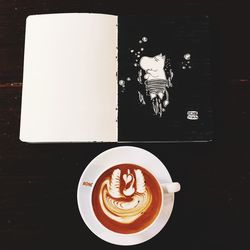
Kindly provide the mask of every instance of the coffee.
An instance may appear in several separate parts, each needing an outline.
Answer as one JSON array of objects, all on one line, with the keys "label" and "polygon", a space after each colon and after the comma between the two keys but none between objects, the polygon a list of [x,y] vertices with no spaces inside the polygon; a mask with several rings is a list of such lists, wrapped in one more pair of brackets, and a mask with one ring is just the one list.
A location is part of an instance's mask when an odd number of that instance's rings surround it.
[{"label": "coffee", "polygon": [[162,203],[162,193],[161,188],[158,182],[152,174],[144,168],[133,164],[119,164],[108,169],[99,177],[94,186],[92,197],[92,204],[94,212],[98,220],[107,228],[117,233],[128,234],[139,232],[149,226],[156,218],[159,213]]}]

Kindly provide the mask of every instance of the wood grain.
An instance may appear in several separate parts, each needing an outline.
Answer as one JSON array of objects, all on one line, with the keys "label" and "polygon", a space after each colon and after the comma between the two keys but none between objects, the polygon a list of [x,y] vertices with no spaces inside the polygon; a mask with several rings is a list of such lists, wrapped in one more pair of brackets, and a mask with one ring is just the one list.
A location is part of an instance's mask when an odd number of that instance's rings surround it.
[{"label": "wood grain", "polygon": [[150,249],[157,244],[167,244],[172,249],[247,249],[250,243],[249,230],[250,221],[249,212],[250,208],[249,195],[250,180],[249,131],[250,119],[249,106],[249,54],[248,9],[239,2],[234,5],[224,1],[211,2],[189,1],[177,1],[173,4],[163,3],[156,4],[141,2],[132,3],[117,1],[62,1],[0,0],[0,248],[4,250],[11,249],[73,249],[77,247],[96,246],[105,249],[117,249],[112,245],[108,244],[94,236],[83,223],[77,208],[76,193],[78,181],[83,170],[96,155],[109,148],[120,145],[110,143],[96,144],[28,144],[18,141],[20,119],[22,70],[25,27],[25,20],[28,15],[41,13],[78,12],[98,12],[122,14],[149,14],[178,12],[183,13],[207,13],[212,15],[217,30],[216,34],[220,34],[216,43],[220,60],[219,68],[220,86],[215,86],[214,90],[216,113],[216,124],[217,138],[213,143],[197,144],[134,144],[150,151],[160,158],[166,165],[173,178],[181,183],[183,189],[176,197],[174,211],[168,224],[155,238],[137,247]]}]

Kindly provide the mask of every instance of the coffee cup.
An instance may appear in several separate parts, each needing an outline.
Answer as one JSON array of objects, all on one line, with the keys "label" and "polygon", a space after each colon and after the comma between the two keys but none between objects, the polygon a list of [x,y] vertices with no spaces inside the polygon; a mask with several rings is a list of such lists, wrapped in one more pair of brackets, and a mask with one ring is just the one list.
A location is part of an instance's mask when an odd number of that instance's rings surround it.
[{"label": "coffee cup", "polygon": [[104,152],[91,161],[81,176],[78,187],[78,204],[80,212],[84,221],[91,231],[104,240],[119,245],[132,245],[141,243],[155,236],[164,226],[167,222],[173,209],[174,197],[174,193],[180,191],[180,184],[172,181],[167,169],[159,159],[149,152],[140,148],[124,146],[111,149]]}]

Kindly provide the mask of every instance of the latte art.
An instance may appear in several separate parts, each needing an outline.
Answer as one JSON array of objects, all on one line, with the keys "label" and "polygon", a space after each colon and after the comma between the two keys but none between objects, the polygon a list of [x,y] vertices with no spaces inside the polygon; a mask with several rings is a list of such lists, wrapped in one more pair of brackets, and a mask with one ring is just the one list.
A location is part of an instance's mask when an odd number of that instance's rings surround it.
[{"label": "latte art", "polygon": [[122,233],[133,233],[143,229],[153,222],[159,212],[161,205],[161,191],[158,183],[152,175],[146,170],[139,166],[131,164],[120,164],[109,169],[100,176],[96,183],[93,191],[92,200],[93,208],[97,218],[102,224],[111,230]]},{"label": "latte art", "polygon": [[[135,169],[133,174],[130,171],[130,169],[127,170],[127,174],[123,174],[121,179],[121,169],[115,169],[112,174],[111,178],[106,178],[101,187],[99,197],[99,201],[102,209],[105,214],[110,218],[117,222],[122,223],[128,224],[134,221],[140,217],[143,213],[150,205],[152,201],[152,195],[149,190],[145,187],[145,181],[143,173],[140,169]],[[124,188],[121,190],[122,185]]]}]

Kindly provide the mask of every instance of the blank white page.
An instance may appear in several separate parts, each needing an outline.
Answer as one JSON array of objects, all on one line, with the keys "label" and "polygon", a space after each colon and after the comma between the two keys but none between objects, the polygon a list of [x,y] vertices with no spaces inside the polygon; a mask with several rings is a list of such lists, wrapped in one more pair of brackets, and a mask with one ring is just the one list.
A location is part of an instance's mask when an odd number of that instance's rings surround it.
[{"label": "blank white page", "polygon": [[26,23],[26,28],[23,85],[20,133],[20,140],[28,142],[64,142],[99,141],[117,141],[117,57],[117,16],[86,13],[84,14],[53,14],[28,16]]}]

